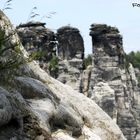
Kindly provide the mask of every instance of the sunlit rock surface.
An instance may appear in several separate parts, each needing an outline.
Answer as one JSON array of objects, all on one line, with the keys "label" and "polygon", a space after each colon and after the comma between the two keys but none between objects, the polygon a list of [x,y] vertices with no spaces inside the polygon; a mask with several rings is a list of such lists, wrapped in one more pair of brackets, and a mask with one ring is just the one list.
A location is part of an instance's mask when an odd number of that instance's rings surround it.
[{"label": "sunlit rock surface", "polygon": [[[16,33],[7,17],[0,10],[0,32],[2,41],[0,42],[1,46],[1,50],[0,63],[3,65],[0,68],[0,74],[1,78],[0,83],[0,94],[1,98],[0,103],[0,139],[5,140],[13,139],[24,140],[51,140],[66,139],[70,140],[79,139],[85,140],[84,139],[90,140],[92,139],[99,140],[125,140],[123,135],[119,128],[115,123],[94,101],[75,91],[70,87],[59,82],[51,77],[43,70],[39,66],[35,61],[29,61],[28,54],[22,46]],[[18,58],[13,61],[13,57],[18,57]]]},{"label": "sunlit rock surface", "polygon": [[84,49],[84,42],[79,30],[76,28],[68,26],[66,26],[59,28],[57,31],[58,48],[59,66],[58,75],[57,79],[63,83],[71,86],[71,87],[77,91],[81,92],[81,82],[83,67]]},{"label": "sunlit rock surface", "polygon": [[117,28],[115,27],[108,26],[104,24],[94,24],[92,25],[90,30],[91,30],[90,34],[92,38],[93,50],[93,68],[91,74],[89,88],[88,96],[91,98],[105,111],[115,120],[128,140],[135,140],[135,139],[139,133],[139,110],[138,108],[140,107],[139,100],[139,93],[138,85],[134,70],[131,64],[128,66],[126,66],[125,54],[123,50],[122,36],[120,34]]}]

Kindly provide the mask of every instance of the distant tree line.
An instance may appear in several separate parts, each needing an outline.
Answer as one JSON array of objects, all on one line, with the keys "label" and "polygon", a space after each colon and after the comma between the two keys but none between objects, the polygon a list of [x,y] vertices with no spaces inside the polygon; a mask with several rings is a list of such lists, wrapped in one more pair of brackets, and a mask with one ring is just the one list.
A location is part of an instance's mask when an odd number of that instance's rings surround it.
[{"label": "distant tree line", "polygon": [[[129,52],[131,53],[126,54],[126,64],[128,67],[130,62],[132,64],[134,68],[138,68],[140,71],[140,51],[135,52],[133,51]],[[140,85],[140,75],[137,76],[138,82],[139,87]]]},{"label": "distant tree line", "polygon": [[129,52],[131,53],[126,54],[126,59],[127,63],[131,63],[132,64],[134,68],[138,68],[140,71],[140,51],[135,52],[133,51]]},{"label": "distant tree line", "polygon": [[[140,51],[135,51],[137,52],[131,51],[130,53],[126,54],[126,60],[127,66],[130,62],[132,64],[134,68],[138,68],[140,71]],[[92,65],[92,54],[88,54],[84,59],[83,65],[84,63],[84,68],[87,68],[87,66]]]}]

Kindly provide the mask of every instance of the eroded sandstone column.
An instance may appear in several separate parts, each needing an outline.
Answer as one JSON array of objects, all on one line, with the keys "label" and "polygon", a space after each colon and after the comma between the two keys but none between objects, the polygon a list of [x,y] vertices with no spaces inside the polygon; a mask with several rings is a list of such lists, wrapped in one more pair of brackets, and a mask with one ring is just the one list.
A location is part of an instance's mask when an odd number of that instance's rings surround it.
[{"label": "eroded sandstone column", "polygon": [[92,25],[90,30],[91,30],[90,34],[92,38],[93,50],[93,65],[94,65],[91,73],[91,77],[88,96],[95,100],[98,105],[105,111],[115,120],[116,120],[121,129],[128,140],[134,140],[137,134],[136,118],[134,114],[132,113],[133,107],[134,102],[135,104],[135,95],[137,94],[133,88],[134,86],[132,82],[132,79],[129,70],[125,65],[125,54],[123,50],[122,37],[119,32],[117,28],[108,26],[104,24],[94,24]]},{"label": "eroded sandstone column", "polygon": [[80,91],[81,87],[81,74],[83,70],[83,66],[84,48],[84,42],[79,30],[76,28],[68,26],[66,26],[59,28],[57,31],[58,48],[59,66],[59,72],[58,77],[57,79],[63,83],[64,83],[71,86],[74,89],[78,91]]}]

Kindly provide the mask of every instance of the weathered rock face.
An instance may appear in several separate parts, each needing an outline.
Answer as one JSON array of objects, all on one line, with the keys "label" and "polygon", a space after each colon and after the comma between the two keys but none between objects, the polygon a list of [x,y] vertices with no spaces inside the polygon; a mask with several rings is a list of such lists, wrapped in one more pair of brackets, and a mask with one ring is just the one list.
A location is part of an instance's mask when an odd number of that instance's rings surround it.
[{"label": "weathered rock face", "polygon": [[134,69],[136,77],[138,81],[138,85],[140,89],[140,70],[137,68],[135,68],[135,71]]},{"label": "weathered rock face", "polygon": [[90,95],[88,94],[90,82],[91,72],[93,67],[94,66],[90,65],[84,70],[83,69],[81,81],[81,87],[80,85],[81,89],[81,93],[85,94],[84,95],[88,97]]},{"label": "weathered rock face", "polygon": [[[35,61],[28,62],[28,55],[22,46],[16,33],[8,19],[0,10],[0,34],[4,38],[0,38],[0,50],[1,54],[0,57],[0,61],[3,67],[0,70],[0,98],[1,96],[0,105],[0,139],[5,140],[14,139],[23,140],[50,140],[65,139],[70,140],[83,139],[92,140],[90,139],[101,140],[125,140],[124,136],[118,127],[105,112],[96,105],[92,100],[77,92],[72,89],[71,87],[64,85],[58,81],[52,78],[43,70],[39,66]],[[15,56],[19,58],[14,62],[16,63],[11,63],[11,59]],[[8,65],[10,67],[4,67]]]},{"label": "weathered rock face", "polygon": [[46,70],[48,70],[47,62],[49,62],[52,58],[52,56],[56,54],[56,38],[54,32],[49,29],[45,27],[45,23],[35,22],[30,22],[28,23],[19,25],[17,28],[17,32],[20,38],[23,45],[28,52],[33,58],[34,59],[39,61],[41,67],[45,69]]},{"label": "weathered rock face", "polygon": [[63,83],[70,86],[75,90],[79,92],[80,92],[81,86],[81,76],[83,64],[83,61],[78,59],[73,59],[71,60],[67,60],[59,61],[59,65],[58,74],[57,80],[58,80]]},{"label": "weathered rock face", "polygon": [[58,77],[57,79],[63,83],[64,83],[71,86],[74,89],[78,91],[80,91],[81,87],[81,75],[83,70],[83,66],[84,48],[84,42],[82,37],[80,34],[78,29],[72,27],[66,26],[65,27],[61,27],[57,32],[58,48],[58,56],[60,60],[59,61],[59,66]]},{"label": "weathered rock face", "polygon": [[[22,24],[17,27],[18,34],[25,48],[31,55],[32,58],[32,55],[34,59],[39,61],[40,66],[46,71],[50,73],[50,75],[57,79],[63,83],[67,84],[74,88],[75,90],[80,91],[81,78],[81,74],[83,69],[84,46],[83,39],[78,29],[72,27],[66,26],[59,29],[58,30],[56,36],[53,32],[46,28],[44,23],[37,22],[33,23]],[[53,60],[53,55],[56,55],[59,59],[59,63],[58,60]],[[58,63],[59,64],[54,64],[54,63]],[[58,44],[55,43],[58,42]]]},{"label": "weathered rock face", "polygon": [[101,108],[109,114],[112,118],[116,120],[122,131],[128,140],[134,140],[139,132],[139,125],[138,127],[137,122],[139,119],[139,113],[138,109],[134,109],[139,107],[139,100],[138,102],[139,93],[137,85],[137,82],[134,71],[132,67],[126,68],[125,63],[125,54],[123,50],[122,43],[122,37],[119,33],[118,29],[113,27],[108,26],[106,25],[94,24],[92,25],[91,26],[91,30],[90,35],[92,36],[93,48],[93,68],[91,74],[89,88],[88,96],[93,99],[97,103],[98,103]]},{"label": "weathered rock face", "polygon": [[58,46],[58,55],[62,60],[67,59],[67,60],[71,59],[70,60],[74,58],[83,59],[84,55],[84,44],[82,36],[80,34],[78,29],[76,28],[74,28],[69,26],[65,26],[60,28],[57,30],[57,39],[59,43]]}]

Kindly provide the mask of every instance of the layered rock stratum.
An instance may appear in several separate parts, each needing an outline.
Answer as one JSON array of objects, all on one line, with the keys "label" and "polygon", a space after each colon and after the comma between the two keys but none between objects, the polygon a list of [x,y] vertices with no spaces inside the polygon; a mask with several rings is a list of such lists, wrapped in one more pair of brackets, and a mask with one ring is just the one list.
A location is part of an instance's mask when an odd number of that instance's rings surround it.
[{"label": "layered rock stratum", "polygon": [[0,78],[0,119],[0,139],[5,140],[61,140],[73,140],[77,139],[82,140],[125,140],[123,135],[119,128],[113,120],[92,100],[88,98],[82,94],[75,91],[69,86],[65,85],[49,76],[46,72],[39,67],[39,64],[29,58],[29,54],[25,50],[22,45],[16,32],[9,20],[1,10],[0,12]]},{"label": "layered rock stratum", "polygon": [[93,50],[93,65],[94,65],[91,71],[91,73],[88,96],[94,100],[97,104],[115,120],[128,140],[132,140],[139,139],[139,106],[140,108],[139,96],[140,92],[138,87],[138,83],[135,74],[133,66],[130,63],[128,67],[126,64],[125,53],[123,49],[123,46],[122,37],[120,34],[118,29],[114,27],[108,26],[104,24],[94,24],[92,25],[90,30],[91,30],[90,34],[92,38]]},{"label": "layered rock stratum", "polygon": [[58,75],[57,79],[61,82],[71,86],[73,89],[79,92],[81,92],[81,82],[83,67],[84,49],[84,42],[79,30],[76,28],[68,26],[63,26],[65,27],[62,27],[57,30],[57,34],[58,48],[59,65],[58,68]]},{"label": "layered rock stratum", "polygon": [[57,45],[55,33],[51,30],[45,27],[45,23],[37,22],[29,22],[25,24],[20,24],[20,25],[16,27],[18,35],[19,35],[21,42],[26,50],[27,50],[31,57],[39,63],[41,67],[42,68],[47,71],[49,69],[48,62],[52,59],[53,55],[56,55],[56,43]]}]

